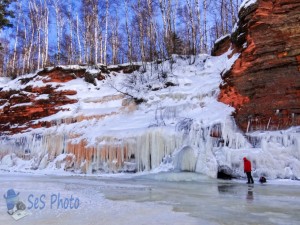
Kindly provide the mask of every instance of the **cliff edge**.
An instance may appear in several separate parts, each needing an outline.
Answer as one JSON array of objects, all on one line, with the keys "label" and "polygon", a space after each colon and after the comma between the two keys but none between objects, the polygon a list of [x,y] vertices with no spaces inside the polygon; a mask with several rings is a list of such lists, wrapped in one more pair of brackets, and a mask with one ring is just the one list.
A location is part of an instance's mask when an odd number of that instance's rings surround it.
[{"label": "cliff edge", "polygon": [[236,109],[234,114],[236,122],[244,132],[259,130],[271,130],[284,129],[294,126],[300,126],[300,0],[254,0],[246,2],[239,10],[239,20],[232,33],[215,44],[212,55],[220,55],[231,48],[233,53],[240,53],[239,57],[235,62],[229,71],[222,74],[223,82],[220,87],[221,91],[219,97],[219,101],[231,105]]}]

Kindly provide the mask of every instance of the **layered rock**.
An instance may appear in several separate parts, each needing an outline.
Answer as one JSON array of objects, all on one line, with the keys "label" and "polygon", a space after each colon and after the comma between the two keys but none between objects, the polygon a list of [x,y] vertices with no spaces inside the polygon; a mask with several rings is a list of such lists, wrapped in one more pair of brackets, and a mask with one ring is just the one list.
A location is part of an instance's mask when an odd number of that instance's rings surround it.
[{"label": "layered rock", "polygon": [[293,126],[300,125],[300,4],[299,0],[258,0],[249,6],[242,8],[239,13],[239,21],[235,30],[230,36],[230,40],[224,39],[214,47],[213,55],[219,55],[231,48],[233,53],[238,52],[240,53],[239,57],[235,62],[231,69],[222,75],[224,83],[221,87],[221,92],[219,96],[219,100],[225,103],[233,106],[236,110],[234,115],[237,123],[243,131],[284,129]]},{"label": "layered rock", "polygon": [[[57,90],[60,87],[59,83],[65,82],[76,78],[76,75],[70,71],[64,71],[61,69],[56,68],[51,70],[45,70],[32,77],[24,78],[20,78],[19,82],[22,88],[5,90],[0,90],[0,108],[0,130],[2,134],[7,134],[20,132],[30,128],[35,128],[43,126],[47,127],[51,126],[49,122],[34,122],[37,120],[54,114],[61,110],[61,106],[68,104],[76,103],[78,101],[69,97],[76,94],[76,90]],[[41,84],[35,86],[29,81],[41,82]],[[79,76],[83,71],[78,71]],[[49,82],[57,82],[54,84]]]},{"label": "layered rock", "polygon": [[[97,80],[101,80],[105,79],[105,76],[117,72],[128,73],[139,69],[140,65],[129,65],[110,66],[98,65],[92,67],[84,66],[74,66],[47,68],[33,75],[24,76],[16,79],[14,83],[15,85],[0,89],[0,134],[12,134],[22,132],[30,128],[49,127],[57,124],[60,121],[54,120],[55,121],[42,120],[61,111],[69,110],[63,105],[72,104],[77,102],[75,95],[77,94],[77,90],[68,90],[66,83],[75,79],[81,78],[86,82],[97,86]],[[66,123],[74,123],[88,118],[80,115],[68,118],[61,122]],[[102,114],[97,117],[103,116]]]}]

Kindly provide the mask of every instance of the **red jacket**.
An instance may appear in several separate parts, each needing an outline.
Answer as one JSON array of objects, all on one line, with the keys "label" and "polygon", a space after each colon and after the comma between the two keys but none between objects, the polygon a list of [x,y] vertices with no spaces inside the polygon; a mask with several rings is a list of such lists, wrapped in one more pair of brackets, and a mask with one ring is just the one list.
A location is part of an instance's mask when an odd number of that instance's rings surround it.
[{"label": "red jacket", "polygon": [[245,157],[243,158],[244,162],[244,172],[251,172],[251,162]]}]

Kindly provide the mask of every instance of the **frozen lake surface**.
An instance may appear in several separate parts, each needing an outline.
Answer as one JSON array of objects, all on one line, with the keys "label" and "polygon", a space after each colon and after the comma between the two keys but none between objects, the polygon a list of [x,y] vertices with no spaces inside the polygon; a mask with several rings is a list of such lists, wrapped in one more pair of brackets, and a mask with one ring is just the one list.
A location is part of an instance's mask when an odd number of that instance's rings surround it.
[{"label": "frozen lake surface", "polygon": [[[213,179],[194,173],[161,173],[136,176],[117,176],[113,177],[101,176],[90,177],[80,176],[49,176],[0,174],[1,184],[0,188],[2,196],[11,188],[20,193],[19,197],[30,209],[31,214],[17,221],[6,213],[7,209],[5,199],[1,196],[0,207],[0,224],[10,225],[17,224],[33,225],[38,224],[70,224],[74,225],[81,224],[130,225],[153,224],[157,225],[178,224],[186,225],[193,224],[273,224],[300,224],[300,182],[294,181],[271,181],[266,184],[262,185],[257,182],[253,185],[248,185],[243,181],[225,181]],[[75,209],[74,205],[76,198],[80,205]],[[62,205],[64,201],[66,209]],[[62,204],[58,203],[60,198]],[[74,203],[72,208],[70,202]]]}]

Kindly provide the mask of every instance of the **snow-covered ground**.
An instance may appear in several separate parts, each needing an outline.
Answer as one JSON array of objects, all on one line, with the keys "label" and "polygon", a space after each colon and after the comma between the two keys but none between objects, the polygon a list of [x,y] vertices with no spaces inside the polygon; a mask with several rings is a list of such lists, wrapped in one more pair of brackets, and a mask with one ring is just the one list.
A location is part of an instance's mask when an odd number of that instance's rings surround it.
[{"label": "snow-covered ground", "polygon": [[[284,185],[284,181],[269,182],[263,185],[259,184],[256,179],[254,185],[248,185],[243,182],[235,180],[231,181],[222,181],[214,179],[195,173],[162,173],[137,176],[120,175],[109,177],[103,176],[91,177],[61,176],[15,175],[2,173],[0,177],[1,181],[0,193],[6,194],[7,190],[12,188],[19,193],[19,197],[27,206],[28,210],[31,214],[17,221],[7,214],[5,200],[0,201],[0,224],[12,225],[17,224],[25,225],[38,224],[61,224],[65,225],[88,224],[126,225],[133,224],[171,224],[185,225],[196,224],[221,225],[230,224],[277,224],[288,225],[298,224],[300,219],[299,213],[300,197],[299,182],[289,180],[289,185]],[[53,200],[58,196],[63,200],[72,198],[80,200],[79,207],[72,209],[68,207],[63,209]],[[35,208],[33,204],[33,200],[38,198]],[[42,194],[46,196],[41,198]]]}]

